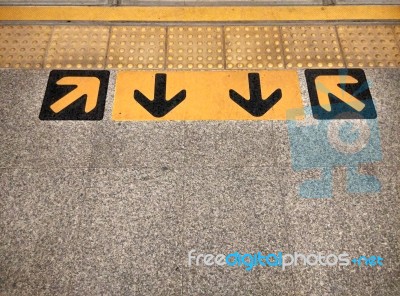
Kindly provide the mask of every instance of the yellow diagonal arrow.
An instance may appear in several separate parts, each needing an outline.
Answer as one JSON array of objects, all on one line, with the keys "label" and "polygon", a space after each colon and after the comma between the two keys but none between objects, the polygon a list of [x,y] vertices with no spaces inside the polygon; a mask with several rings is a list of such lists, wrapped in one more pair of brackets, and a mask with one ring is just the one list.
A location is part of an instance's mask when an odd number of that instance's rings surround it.
[{"label": "yellow diagonal arrow", "polygon": [[328,111],[331,111],[331,106],[329,98],[329,92],[356,110],[361,111],[365,106],[365,104],[355,97],[338,86],[340,84],[353,84],[358,83],[358,80],[351,76],[347,75],[321,75],[316,78],[315,81],[317,92],[318,99],[321,107]]},{"label": "yellow diagonal arrow", "polygon": [[99,78],[95,77],[65,77],[57,81],[57,85],[76,85],[77,87],[72,91],[51,105],[50,107],[56,114],[73,103],[84,95],[88,95],[87,96],[85,107],[85,112],[87,113],[91,111],[96,107],[99,90],[100,84]]}]

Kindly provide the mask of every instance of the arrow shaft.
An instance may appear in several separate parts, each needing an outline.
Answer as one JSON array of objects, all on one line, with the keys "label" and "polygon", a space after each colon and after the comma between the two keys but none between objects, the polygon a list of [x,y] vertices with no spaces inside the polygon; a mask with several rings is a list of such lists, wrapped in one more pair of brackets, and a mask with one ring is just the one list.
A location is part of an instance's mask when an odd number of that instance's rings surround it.
[{"label": "arrow shaft", "polygon": [[56,113],[60,112],[61,111],[73,103],[77,100],[83,95],[79,89],[78,87],[72,91],[54,103],[49,107]]},{"label": "arrow shaft", "polygon": [[331,106],[328,93],[329,95],[330,90],[328,90],[324,84],[316,81],[316,87],[319,103],[321,107],[329,112],[331,111]]},{"label": "arrow shaft", "polygon": [[155,77],[155,84],[154,97],[154,101],[165,101],[166,99],[166,90],[167,76],[168,75],[160,73],[162,74],[156,74]]},{"label": "arrow shaft", "polygon": [[250,95],[250,100],[262,100],[262,95],[261,86],[260,77],[258,73],[249,73],[248,76],[249,85]]},{"label": "arrow shaft", "polygon": [[282,93],[281,89],[275,90],[265,101],[262,97],[260,77],[259,73],[249,73],[248,76],[250,99],[246,99],[234,90],[230,88],[229,92],[230,98],[249,113],[257,117],[263,116],[269,110],[282,98]]},{"label": "arrow shaft", "polygon": [[166,91],[167,75],[161,73],[155,75],[155,80],[154,99],[152,100],[148,99],[145,95],[138,90],[134,90],[134,99],[144,108],[155,117],[163,117],[183,101],[186,97],[186,90],[182,90],[177,94],[169,100],[166,99]]},{"label": "arrow shaft", "polygon": [[365,104],[364,103],[353,96],[339,87],[330,92],[334,95],[339,98],[344,102],[349,105],[356,110],[360,112],[365,106]]}]

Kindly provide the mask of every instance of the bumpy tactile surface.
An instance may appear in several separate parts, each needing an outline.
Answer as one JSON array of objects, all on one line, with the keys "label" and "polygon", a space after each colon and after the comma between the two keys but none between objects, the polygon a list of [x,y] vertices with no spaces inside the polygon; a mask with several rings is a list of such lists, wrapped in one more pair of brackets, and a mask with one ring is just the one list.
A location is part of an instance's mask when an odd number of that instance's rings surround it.
[{"label": "bumpy tactile surface", "polygon": [[256,68],[260,69],[271,68],[283,68],[284,66],[281,41],[279,27],[273,26],[275,27],[235,26],[225,27],[225,38],[226,64],[226,68],[231,69],[250,68],[248,69]]},{"label": "bumpy tactile surface", "polygon": [[0,26],[0,67],[7,68],[42,68],[46,52],[51,35],[52,27],[48,26]]},{"label": "bumpy tactile surface", "polygon": [[217,69],[274,69],[364,67],[400,67],[400,25],[334,25],[252,26],[248,25],[170,26],[149,25],[135,26],[83,26],[2,26],[0,32],[0,68],[23,68],[128,69],[210,70]]},{"label": "bumpy tactile surface", "polygon": [[149,69],[157,69],[164,68],[165,58],[165,37],[166,31],[165,27],[154,27],[144,26],[140,27],[136,26],[116,26],[111,28],[111,33],[109,46],[108,50],[106,68]]},{"label": "bumpy tactile surface", "polygon": [[344,65],[343,58],[340,51],[340,47],[334,26],[286,26],[282,28],[282,36],[285,56],[286,68],[310,68],[317,67],[322,68],[343,67]]},{"label": "bumpy tactile surface", "polygon": [[220,69],[224,68],[223,44],[222,31],[222,27],[168,27],[167,42],[167,69]]},{"label": "bumpy tactile surface", "polygon": [[54,29],[45,62],[45,68],[75,68],[100,69],[104,68],[106,52],[108,44],[109,34],[109,27],[103,26],[56,26]]},{"label": "bumpy tactile surface", "polygon": [[395,38],[393,26],[375,25],[377,26],[355,26],[338,26],[338,31],[346,62],[348,67],[400,67],[400,50]]}]

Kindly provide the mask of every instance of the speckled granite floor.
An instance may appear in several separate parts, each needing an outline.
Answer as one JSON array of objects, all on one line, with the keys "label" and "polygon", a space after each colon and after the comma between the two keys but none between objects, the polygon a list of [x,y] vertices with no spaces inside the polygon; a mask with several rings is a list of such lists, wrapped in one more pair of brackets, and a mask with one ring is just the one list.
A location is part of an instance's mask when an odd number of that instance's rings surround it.
[{"label": "speckled granite floor", "polygon": [[[111,115],[115,78],[115,72],[111,73],[105,117],[101,122],[77,121],[40,121],[38,117],[49,71],[0,70],[0,224],[0,295],[400,295],[400,177],[399,173],[400,163],[400,71],[395,69],[365,70],[378,113],[378,121],[383,158],[379,162],[360,164],[361,172],[375,175],[382,185],[379,193],[351,194],[346,189],[346,166],[338,166],[333,169],[333,198],[308,199],[298,196],[299,183],[306,178],[318,177],[318,170],[296,171],[292,170],[288,124],[282,121],[256,122],[112,122]],[[251,273],[241,268],[197,266],[188,267],[188,252],[191,248],[203,253],[254,252],[321,252],[378,255],[384,258],[384,267],[297,267],[284,270],[257,267]],[[303,71],[299,71],[304,103],[307,97]]]}]

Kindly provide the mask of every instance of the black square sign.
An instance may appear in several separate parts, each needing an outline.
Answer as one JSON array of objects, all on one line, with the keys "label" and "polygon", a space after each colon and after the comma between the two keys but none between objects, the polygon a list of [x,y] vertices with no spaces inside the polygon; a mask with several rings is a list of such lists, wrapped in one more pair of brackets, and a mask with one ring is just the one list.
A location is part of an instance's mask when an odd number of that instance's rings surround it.
[{"label": "black square sign", "polygon": [[312,109],[313,117],[320,120],[341,119],[375,119],[377,115],[364,71],[361,69],[307,69],[305,72]]},{"label": "black square sign", "polygon": [[44,99],[39,117],[42,120],[99,120],[103,119],[106,98],[109,78],[109,71],[101,70],[53,70],[50,73]]}]

